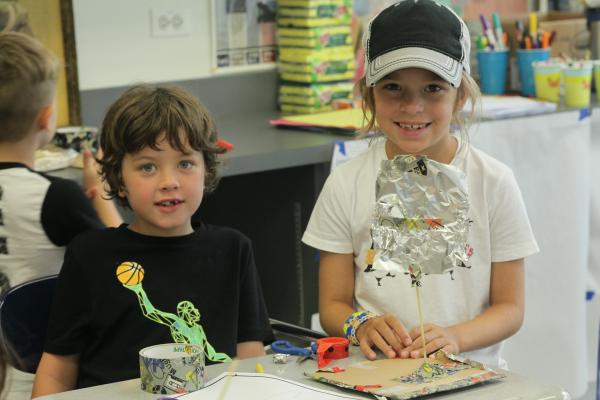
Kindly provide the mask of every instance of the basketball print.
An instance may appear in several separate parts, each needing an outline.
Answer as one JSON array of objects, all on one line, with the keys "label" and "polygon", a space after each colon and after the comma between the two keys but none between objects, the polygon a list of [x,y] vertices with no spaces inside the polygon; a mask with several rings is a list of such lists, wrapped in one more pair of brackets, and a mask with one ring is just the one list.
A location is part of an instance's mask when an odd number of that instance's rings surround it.
[{"label": "basketball print", "polygon": [[131,261],[127,261],[122,263],[117,267],[116,272],[117,279],[123,284],[127,286],[132,286],[141,283],[144,277],[144,271],[143,267],[139,264]]}]

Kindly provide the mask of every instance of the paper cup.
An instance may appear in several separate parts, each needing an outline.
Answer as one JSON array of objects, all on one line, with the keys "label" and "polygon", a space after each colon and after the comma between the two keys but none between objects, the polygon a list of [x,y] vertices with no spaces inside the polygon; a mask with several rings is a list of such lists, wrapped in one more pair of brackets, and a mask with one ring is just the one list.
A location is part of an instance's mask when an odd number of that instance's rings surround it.
[{"label": "paper cup", "polygon": [[592,67],[592,64],[588,62],[583,62],[565,66],[563,72],[564,76],[565,94],[565,104],[567,107],[580,108],[585,108],[589,107],[591,95]]},{"label": "paper cup", "polygon": [[489,94],[501,94],[505,93],[506,85],[506,80],[508,65],[508,50],[502,51],[478,51],[477,56],[480,80],[480,85],[482,93]]},{"label": "paper cup", "polygon": [[544,61],[550,59],[550,48],[546,48],[544,49],[529,49],[531,50],[521,49],[517,50],[517,61],[521,86],[521,92],[523,96],[535,96],[535,87],[532,63],[536,61]]},{"label": "paper cup", "polygon": [[203,350],[200,346],[184,344],[169,343],[152,346],[142,349],[139,353],[141,388],[144,392],[163,395],[188,393],[202,388],[205,376],[205,363]]},{"label": "paper cup", "polygon": [[535,89],[535,95],[537,98],[557,103],[560,101],[560,91],[563,65],[556,63],[549,63],[541,61],[543,62],[534,62],[533,65]]}]

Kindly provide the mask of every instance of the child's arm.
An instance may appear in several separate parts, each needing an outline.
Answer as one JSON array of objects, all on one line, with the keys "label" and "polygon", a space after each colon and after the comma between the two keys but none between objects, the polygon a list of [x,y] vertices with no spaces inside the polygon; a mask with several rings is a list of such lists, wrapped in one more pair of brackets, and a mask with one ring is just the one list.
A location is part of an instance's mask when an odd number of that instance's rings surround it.
[{"label": "child's arm", "polygon": [[[104,188],[104,183],[100,178],[98,171],[98,166],[89,150],[83,151],[83,177],[84,189],[86,194],[90,200],[100,219],[107,227],[117,227],[124,222],[115,205],[114,201],[106,198],[106,194]],[[102,157],[100,152],[97,157]]]},{"label": "child's arm", "polygon": [[[489,346],[499,342],[511,336],[518,331],[522,324],[524,315],[524,259],[519,259],[511,261],[492,263],[492,267],[490,287],[490,307],[472,320],[449,327],[442,327],[431,324],[426,324],[425,335],[427,346],[426,352],[430,354],[440,349],[456,354]],[[401,353],[401,357],[411,357],[416,358],[422,356],[420,328],[416,327],[410,333],[415,342]]]},{"label": "child's arm", "polygon": [[[354,265],[353,254],[340,254],[321,251],[319,275],[319,308],[321,324],[327,333],[332,336],[344,336],[343,326],[347,318],[355,311],[353,307],[354,279]],[[390,358],[396,357],[406,344],[410,344],[411,342],[407,332],[403,325],[395,317],[386,314],[369,320],[362,324],[357,331],[357,338],[359,339],[362,352],[370,359],[375,359],[376,355],[371,347],[375,346]]]},{"label": "child's arm", "polygon": [[242,359],[246,358],[257,357],[265,355],[264,344],[259,341],[249,341],[247,342],[243,342],[237,343],[236,353],[238,358]]},{"label": "child's arm", "polygon": [[79,354],[64,356],[44,352],[42,356],[36,372],[32,393],[32,398],[50,394],[62,392],[75,389],[78,374],[79,360]]}]

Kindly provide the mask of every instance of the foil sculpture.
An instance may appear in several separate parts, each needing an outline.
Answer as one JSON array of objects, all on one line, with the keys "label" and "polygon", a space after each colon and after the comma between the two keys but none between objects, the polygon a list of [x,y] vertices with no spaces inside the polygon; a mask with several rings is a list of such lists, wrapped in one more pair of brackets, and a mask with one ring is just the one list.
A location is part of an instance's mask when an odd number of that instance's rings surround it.
[{"label": "foil sculpture", "polygon": [[467,238],[469,227],[469,213],[468,190],[466,177],[462,171],[456,167],[431,160],[424,156],[401,155],[391,160],[384,160],[376,182],[376,203],[372,231],[373,244],[375,252],[374,263],[381,269],[390,272],[401,272],[410,274],[413,286],[420,285],[422,276],[428,274],[440,274],[450,272],[457,266],[467,266],[468,261],[467,246]]}]

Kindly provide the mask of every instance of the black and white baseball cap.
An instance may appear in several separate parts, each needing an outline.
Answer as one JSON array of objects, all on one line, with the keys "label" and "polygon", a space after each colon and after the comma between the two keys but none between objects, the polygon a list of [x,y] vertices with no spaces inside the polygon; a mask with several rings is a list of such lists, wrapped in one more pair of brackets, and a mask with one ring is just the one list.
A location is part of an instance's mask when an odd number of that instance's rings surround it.
[{"label": "black and white baseball cap", "polygon": [[432,0],[402,0],[381,11],[370,23],[363,38],[365,53],[365,65],[366,85],[372,86],[385,76],[396,70],[412,67],[427,69],[438,75],[455,87],[460,85],[463,69],[469,74],[470,40],[468,29],[462,19],[449,8]]}]

